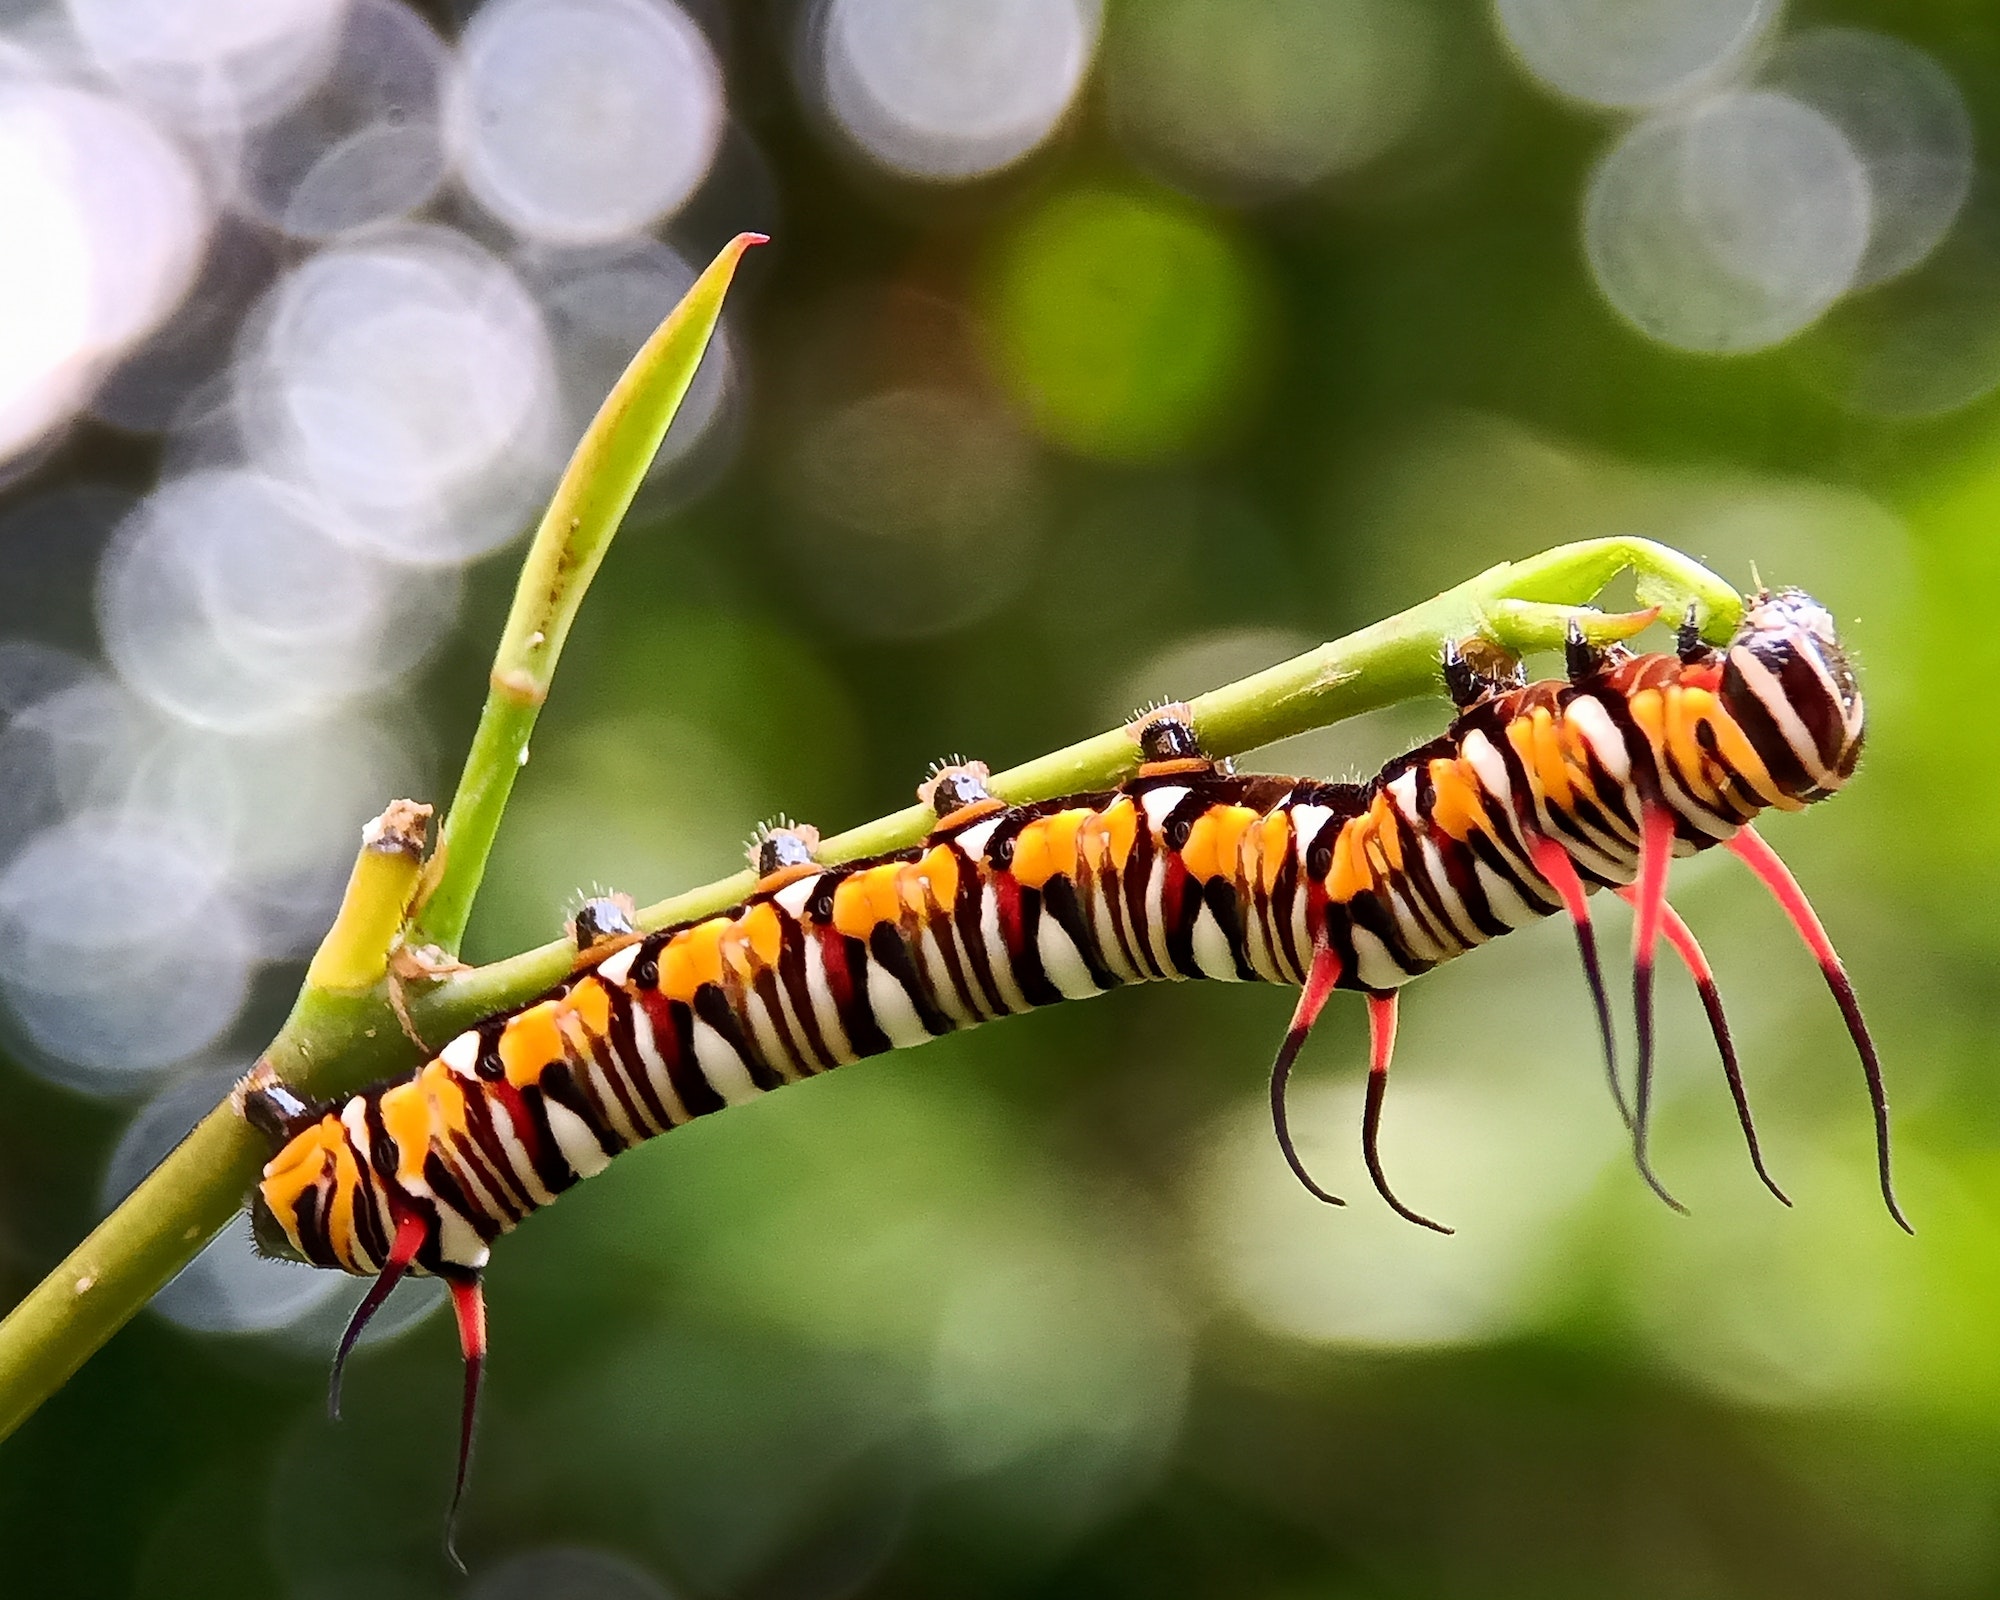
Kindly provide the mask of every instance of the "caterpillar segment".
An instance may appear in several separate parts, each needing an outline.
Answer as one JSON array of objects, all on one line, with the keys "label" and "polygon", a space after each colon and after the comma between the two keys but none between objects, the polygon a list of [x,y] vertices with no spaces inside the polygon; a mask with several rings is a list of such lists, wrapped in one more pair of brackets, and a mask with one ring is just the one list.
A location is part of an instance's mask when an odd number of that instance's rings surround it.
[{"label": "caterpillar segment", "polygon": [[[1186,706],[1165,705],[1136,719],[1137,773],[1115,788],[1014,806],[1001,800],[977,761],[938,766],[918,791],[937,819],[922,843],[862,861],[821,863],[814,831],[780,822],[760,829],[750,848],[757,886],[733,909],[643,935],[616,900],[588,901],[576,916],[577,967],[545,996],[468,1028],[410,1076],[329,1105],[310,1105],[280,1083],[250,1091],[245,1110],[278,1144],[252,1202],[260,1238],[280,1253],[378,1279],[341,1344],[341,1358],[400,1274],[436,1274],[451,1284],[467,1361],[461,1486],[486,1344],[479,1284],[492,1240],[636,1143],[828,1069],[1003,1016],[1137,982],[1207,978],[1297,985],[1304,990],[1271,1072],[1271,1110],[1283,1156],[1309,1191],[1341,1204],[1307,1172],[1291,1137],[1284,1094],[1301,1046],[1335,989],[1365,994],[1372,1033],[1362,1150],[1374,1188],[1404,1218],[1444,1231],[1392,1193],[1378,1151],[1400,988],[1440,963],[1557,912],[1573,921],[1613,1088],[1645,1180],[1672,1203],[1647,1159],[1653,1064],[1653,953],[1662,936],[1688,966],[1707,1013],[1756,1170],[1771,1191],[1712,971],[1664,896],[1672,859],[1727,845],[1772,891],[1822,968],[1859,1051],[1874,1112],[1882,1194],[1897,1222],[1880,1066],[1845,972],[1798,886],[1749,824],[1766,809],[1799,809],[1848,781],[1863,743],[1863,702],[1826,611],[1797,590],[1757,594],[1732,642],[1715,650],[1684,624],[1672,653],[1638,654],[1570,639],[1564,678],[1526,683],[1514,661],[1468,645],[1446,651],[1440,673],[1458,712],[1449,729],[1360,784],[1237,772],[1203,753]],[[1633,903],[1637,1072],[1629,1101],[1620,1083],[1588,897],[1605,889]]]}]

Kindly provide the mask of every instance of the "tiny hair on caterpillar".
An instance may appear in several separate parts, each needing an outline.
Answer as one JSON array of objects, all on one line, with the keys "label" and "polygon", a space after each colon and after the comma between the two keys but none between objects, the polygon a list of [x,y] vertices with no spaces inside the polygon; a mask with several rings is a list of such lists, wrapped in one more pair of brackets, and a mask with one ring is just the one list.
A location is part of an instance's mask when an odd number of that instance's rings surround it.
[{"label": "tiny hair on caterpillar", "polygon": [[[1726,646],[1705,644],[1690,615],[1667,653],[1593,646],[1573,624],[1561,677],[1533,682],[1484,639],[1446,647],[1439,674],[1457,713],[1449,728],[1357,784],[1237,771],[1205,754],[1187,706],[1168,703],[1135,719],[1136,773],[1115,787],[1024,804],[1003,801],[976,760],[934,766],[918,792],[936,820],[921,843],[862,860],[821,863],[816,831],[779,820],[749,841],[756,886],[733,908],[647,933],[621,897],[587,899],[571,919],[576,965],[549,993],[468,1027],[408,1076],[320,1105],[269,1077],[246,1085],[242,1109],[275,1148],[251,1201],[257,1239],[270,1252],[374,1279],[338,1345],[328,1399],[337,1413],[341,1370],[365,1324],[405,1273],[436,1275],[450,1288],[466,1369],[448,1539],[464,1491],[487,1341],[481,1278],[493,1240],[637,1143],[828,1069],[1000,1017],[1142,981],[1207,978],[1287,984],[1303,991],[1270,1071],[1270,1109],[1283,1160],[1318,1199],[1343,1204],[1307,1171],[1288,1128],[1286,1082],[1308,1034],[1334,990],[1363,994],[1371,1039],[1361,1133],[1366,1169],[1381,1200],[1413,1224],[1449,1232],[1396,1195],[1378,1153],[1402,986],[1447,959],[1558,912],[1572,923],[1612,1095],[1644,1182],[1678,1209],[1650,1162],[1655,950],[1664,939],[1696,986],[1757,1176],[1789,1205],[1765,1164],[1712,968],[1665,896],[1671,860],[1719,846],[1739,857],[1777,900],[1821,969],[1860,1057],[1873,1115],[1881,1196],[1907,1230],[1891,1181],[1888,1109],[1878,1057],[1844,967],[1796,880],[1751,825],[1764,810],[1800,810],[1848,783],[1864,742],[1863,698],[1828,611],[1799,590],[1759,591]],[[1589,900],[1604,889],[1633,904],[1634,1069],[1622,1076]]]}]

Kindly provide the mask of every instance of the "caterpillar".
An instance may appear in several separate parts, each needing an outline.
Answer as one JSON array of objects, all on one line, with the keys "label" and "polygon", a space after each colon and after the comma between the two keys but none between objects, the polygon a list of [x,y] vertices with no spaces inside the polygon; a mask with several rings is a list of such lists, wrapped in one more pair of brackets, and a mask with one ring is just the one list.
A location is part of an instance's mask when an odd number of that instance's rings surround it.
[{"label": "caterpillar", "polygon": [[[1284,1159],[1313,1195],[1338,1205],[1299,1159],[1284,1109],[1291,1066],[1333,990],[1364,994],[1371,1036],[1362,1133],[1366,1170],[1383,1201],[1414,1224],[1449,1232],[1396,1197],[1377,1146],[1403,984],[1477,945],[1559,912],[1572,922],[1614,1098],[1645,1182],[1676,1206],[1649,1162],[1655,949],[1663,938],[1680,956],[1701,996],[1756,1174],[1788,1205],[1766,1169],[1712,969],[1665,895],[1670,860],[1720,845],[1736,854],[1775,896],[1821,967],[1865,1068],[1884,1204],[1906,1229],[1891,1183],[1888,1112],[1878,1057],[1844,968],[1797,882],[1750,825],[1765,809],[1798,810],[1848,782],[1864,741],[1863,697],[1828,612],[1800,590],[1757,593],[1727,646],[1705,644],[1690,612],[1668,654],[1592,646],[1572,622],[1563,678],[1527,683],[1518,663],[1468,646],[1445,649],[1441,677],[1458,714],[1448,729],[1359,784],[1239,772],[1203,753],[1184,705],[1146,712],[1129,728],[1140,757],[1135,777],[1113,788],[1018,806],[1001,801],[978,762],[941,766],[918,791],[937,821],[921,844],[869,859],[822,865],[812,829],[773,824],[752,842],[756,889],[724,913],[642,935],[618,899],[588,901],[573,922],[578,964],[550,993],[466,1029],[411,1075],[332,1104],[312,1104],[268,1074],[247,1084],[241,1105],[276,1148],[251,1202],[258,1240],[273,1253],[374,1278],[338,1346],[329,1391],[337,1415],[341,1371],[359,1333],[403,1274],[444,1278],[455,1306],[466,1376],[452,1519],[463,1495],[487,1342],[481,1276],[492,1240],[636,1143],[788,1083],[987,1020],[1135,982],[1205,978],[1294,984],[1303,990],[1269,1079],[1272,1116]],[[1628,1099],[1622,1079],[1588,896],[1609,889],[1632,902],[1636,1067]]]}]

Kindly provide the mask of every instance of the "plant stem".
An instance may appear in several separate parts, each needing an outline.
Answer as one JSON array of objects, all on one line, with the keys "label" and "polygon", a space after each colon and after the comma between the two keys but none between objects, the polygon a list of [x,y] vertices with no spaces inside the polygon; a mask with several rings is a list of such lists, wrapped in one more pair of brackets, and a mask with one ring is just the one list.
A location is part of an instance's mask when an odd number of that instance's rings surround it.
[{"label": "plant stem", "polygon": [[[1660,604],[1672,621],[1692,601],[1710,638],[1727,637],[1741,616],[1741,598],[1714,574],[1663,546],[1628,537],[1573,544],[1486,573],[1398,616],[1192,701],[1196,729],[1212,754],[1229,755],[1439,689],[1440,656],[1446,641],[1481,634],[1516,654],[1559,647],[1572,617],[1596,643],[1628,637],[1653,620],[1651,611],[1624,615],[1572,610],[1622,570],[1634,571],[1650,604]],[[0,1326],[0,1438],[13,1430],[230,1219],[265,1154],[253,1133],[227,1104],[211,1114]],[[363,994],[307,988],[263,1061],[300,1091],[323,1098],[345,1095],[372,1080],[408,1069],[417,1059],[379,984]],[[434,1047],[483,1014],[520,1004],[564,978],[575,956],[565,940],[439,982],[409,1007],[416,1025]],[[1137,747],[1116,729],[997,775],[995,791],[1016,802],[1109,785],[1133,771]],[[926,807],[912,806],[824,841],[822,859],[840,861],[910,845],[922,838],[934,819]],[[656,928],[718,912],[741,899],[753,884],[747,871],[657,903],[640,914],[643,927]]]},{"label": "plant stem", "polygon": [[406,942],[456,956],[497,830],[572,623],[591,582],[675,415],[705,352],[740,257],[765,236],[742,233],[727,245],[628,365],[573,455],[528,550],[492,667],[487,698],[438,847],[442,865],[434,885],[412,919]]}]

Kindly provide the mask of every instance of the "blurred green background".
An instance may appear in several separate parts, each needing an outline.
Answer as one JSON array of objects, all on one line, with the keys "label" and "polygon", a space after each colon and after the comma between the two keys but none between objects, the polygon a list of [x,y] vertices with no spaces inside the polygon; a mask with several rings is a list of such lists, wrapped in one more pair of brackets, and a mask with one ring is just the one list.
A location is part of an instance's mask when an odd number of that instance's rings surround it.
[{"label": "blurred green background", "polygon": [[[2000,1592],[2000,1091],[1994,1086],[2000,762],[1986,695],[2000,676],[2000,210],[1983,159],[2000,119],[2000,28],[1989,6],[1543,0],[1138,0],[1109,4],[690,4],[726,107],[687,191],[613,226],[534,214],[468,153],[401,214],[456,233],[528,287],[558,366],[576,347],[537,251],[655,238],[698,261],[740,226],[775,234],[738,278],[717,420],[649,488],[583,613],[490,872],[468,954],[485,960],[552,937],[581,890],[616,886],[647,902],[733,870],[751,824],[780,810],[835,830],[904,803],[933,756],[1023,759],[1372,621],[1499,560],[1600,533],[1638,533],[1829,602],[1860,659],[1871,749],[1849,794],[1769,825],[1848,960],[1887,1063],[1909,1239],[1878,1204],[1861,1076],[1815,969],[1747,874],[1709,857],[1677,868],[1675,894],[1721,976],[1785,1211],[1754,1183],[1693,995],[1667,981],[1657,1167],[1693,1213],[1672,1216],[1637,1181],[1606,1094],[1567,929],[1545,925],[1412,988],[1383,1145],[1401,1194],[1459,1231],[1432,1237],[1377,1204],[1359,1161],[1361,1009],[1336,1002],[1296,1080],[1294,1126],[1344,1212],[1301,1194],[1268,1137],[1263,1078],[1293,997],[1209,984],[1126,991],[866,1064],[691,1128],[629,1157],[502,1244],[487,1279],[495,1354],[455,1576],[439,1552],[459,1389],[451,1329],[420,1290],[349,1371],[345,1423],[324,1420],[325,1359],[341,1313],[301,1268],[183,1280],[0,1450],[0,1593],[142,1597],[1191,1596],[1259,1600],[1977,1596]],[[240,896],[200,928],[9,957],[0,1084],[0,1304],[20,1296],[269,1037],[301,970]],[[34,673],[104,673],[151,705],[111,573],[134,498],[222,458],[200,410],[146,427],[98,401],[41,432],[0,471],[0,713],[44,742],[0,746],[0,931],[21,951],[99,891],[29,871],[45,836],[134,802],[82,769]],[[338,701],[396,749],[377,766],[280,767],[243,836],[283,836],[293,791],[338,790],[315,884],[393,791],[444,799],[471,726],[516,559],[506,547],[468,567],[419,666]],[[224,923],[247,952],[213,1025],[169,1049],[126,984],[138,965],[170,996]],[[1431,703],[1294,741],[1245,764],[1352,777],[1443,724]],[[194,395],[262,334],[248,294],[204,274],[174,317]],[[374,236],[256,220],[201,153],[210,229],[262,227],[280,284]],[[58,46],[102,11],[0,12],[0,28],[63,82],[132,81]],[[294,574],[269,628],[303,638],[330,590]],[[496,516],[522,528],[561,451],[545,449]],[[33,758],[59,777],[32,829],[9,810]],[[332,412],[334,432],[376,473],[375,415]],[[601,146],[633,107],[577,81]],[[469,389],[412,456],[443,454],[484,391]],[[447,44],[482,25],[472,6],[417,8]]]}]

